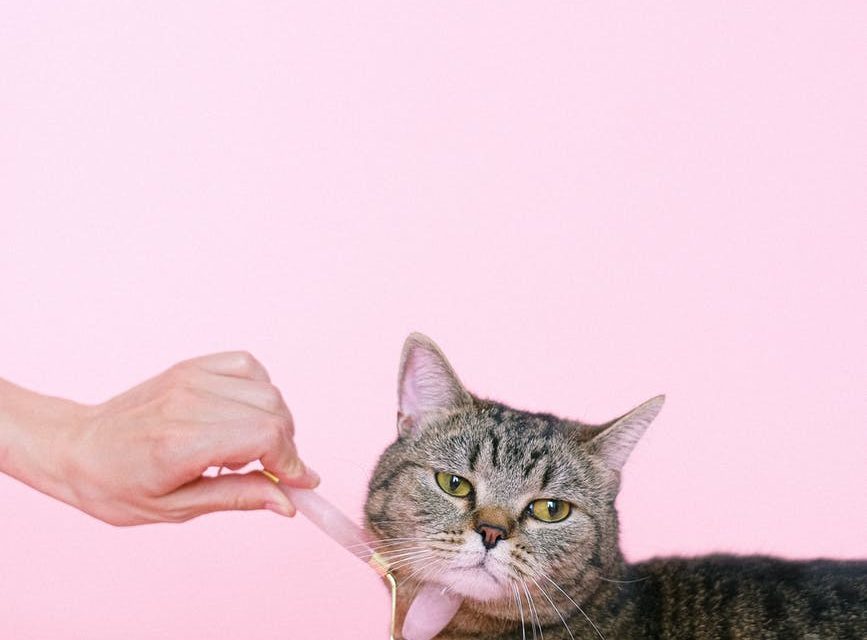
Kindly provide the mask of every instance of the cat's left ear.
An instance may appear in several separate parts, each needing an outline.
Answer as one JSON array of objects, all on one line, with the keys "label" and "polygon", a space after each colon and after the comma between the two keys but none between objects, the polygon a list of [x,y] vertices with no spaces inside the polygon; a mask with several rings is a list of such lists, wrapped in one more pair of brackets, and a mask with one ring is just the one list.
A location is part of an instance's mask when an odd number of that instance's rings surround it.
[{"label": "cat's left ear", "polygon": [[638,441],[658,414],[664,404],[665,396],[659,395],[643,403],[628,413],[605,426],[590,440],[589,445],[592,452],[599,456],[610,470],[619,473]]},{"label": "cat's left ear", "polygon": [[398,418],[398,431],[401,436],[418,432],[435,417],[473,402],[471,397],[464,387],[443,353],[431,339],[421,333],[413,333],[406,339],[401,357],[398,386],[399,409]]}]

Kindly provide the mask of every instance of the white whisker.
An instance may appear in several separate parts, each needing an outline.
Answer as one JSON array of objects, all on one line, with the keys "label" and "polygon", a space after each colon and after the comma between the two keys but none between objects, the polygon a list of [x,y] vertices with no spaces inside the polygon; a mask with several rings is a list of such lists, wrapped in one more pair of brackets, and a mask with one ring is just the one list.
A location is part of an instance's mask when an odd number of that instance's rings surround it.
[{"label": "white whisker", "polygon": [[516,583],[512,581],[511,585],[513,592],[518,608],[521,620],[522,640],[526,640],[526,633],[525,624],[522,601],[521,600]]},{"label": "white whisker", "polygon": [[414,546],[383,552],[381,555],[388,560],[395,560],[405,555],[420,551],[431,551],[435,550],[428,546]]},{"label": "white whisker", "polygon": [[404,557],[390,564],[390,570],[394,572],[423,559],[434,558],[439,559],[433,552],[427,551],[420,551],[410,556]]},{"label": "white whisker", "polygon": [[601,576],[599,576],[599,579],[608,582],[622,584],[628,584],[640,582],[647,580],[651,576],[645,576],[640,578],[628,580],[622,580],[612,579]]},{"label": "white whisker", "polygon": [[545,574],[539,574],[546,579],[566,597],[578,610],[590,624],[601,639],[605,640],[605,637],[596,625],[572,597],[565,591],[553,580]]},{"label": "white whisker", "polygon": [[347,545],[347,549],[365,548],[366,547],[377,549],[398,544],[413,542],[424,542],[432,539],[428,537],[405,537],[401,538],[387,538]]},{"label": "white whisker", "polygon": [[569,635],[572,640],[575,640],[573,635],[565,619],[558,609],[553,601],[547,593],[535,579],[536,578],[530,578],[536,586],[540,592],[548,601],[561,620]]},{"label": "white whisker", "polygon": [[528,604],[528,608],[531,615],[531,628],[533,632],[533,636],[534,640],[537,638],[536,627],[538,626],[540,634],[544,637],[541,624],[530,593],[526,583],[523,579],[521,581],[526,597]]}]

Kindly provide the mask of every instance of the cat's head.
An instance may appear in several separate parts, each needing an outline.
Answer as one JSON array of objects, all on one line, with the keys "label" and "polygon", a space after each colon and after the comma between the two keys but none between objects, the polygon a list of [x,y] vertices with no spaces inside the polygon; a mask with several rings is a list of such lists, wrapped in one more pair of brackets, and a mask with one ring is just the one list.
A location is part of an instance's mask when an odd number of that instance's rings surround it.
[{"label": "cat's head", "polygon": [[614,502],[619,486],[620,470],[631,450],[660,409],[665,398],[657,396],[618,419],[597,427],[549,415],[520,411],[469,394],[439,348],[426,336],[413,333],[405,343],[400,364],[398,438],[382,455],[371,480],[365,510],[367,525],[381,553],[389,559],[400,579],[439,583],[468,598],[483,602],[512,597],[516,585],[548,580],[567,581],[575,588],[589,588],[621,563]]}]

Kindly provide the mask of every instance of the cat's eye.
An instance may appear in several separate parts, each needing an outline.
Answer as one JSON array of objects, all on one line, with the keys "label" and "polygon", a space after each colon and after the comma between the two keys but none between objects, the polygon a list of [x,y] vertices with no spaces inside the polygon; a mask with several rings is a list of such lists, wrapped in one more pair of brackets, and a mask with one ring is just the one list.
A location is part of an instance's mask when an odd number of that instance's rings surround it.
[{"label": "cat's eye", "polygon": [[543,522],[552,523],[559,522],[566,519],[571,514],[572,505],[568,502],[562,500],[544,499],[540,499],[532,502],[528,505],[527,510],[528,514],[534,518]]},{"label": "cat's eye", "polygon": [[436,480],[439,487],[448,494],[457,497],[465,497],[469,495],[473,488],[471,483],[464,478],[447,472],[436,472]]}]

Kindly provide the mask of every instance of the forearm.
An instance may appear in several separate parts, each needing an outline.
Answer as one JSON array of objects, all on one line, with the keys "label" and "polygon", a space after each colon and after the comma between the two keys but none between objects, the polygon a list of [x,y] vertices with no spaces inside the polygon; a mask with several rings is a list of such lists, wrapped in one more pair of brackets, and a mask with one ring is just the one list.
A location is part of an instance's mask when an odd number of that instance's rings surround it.
[{"label": "forearm", "polygon": [[0,471],[17,479],[42,492],[70,503],[73,497],[64,480],[66,456],[70,433],[74,432],[84,410],[83,406],[67,400],[38,394],[0,379]]}]

